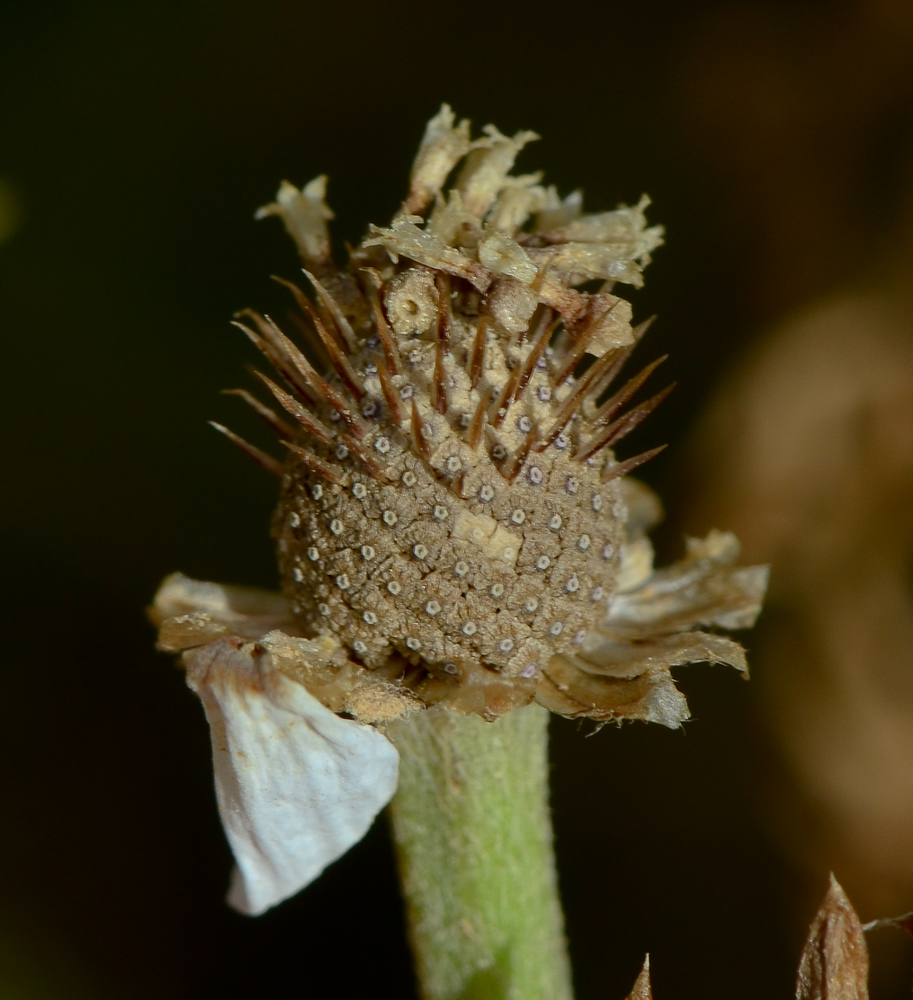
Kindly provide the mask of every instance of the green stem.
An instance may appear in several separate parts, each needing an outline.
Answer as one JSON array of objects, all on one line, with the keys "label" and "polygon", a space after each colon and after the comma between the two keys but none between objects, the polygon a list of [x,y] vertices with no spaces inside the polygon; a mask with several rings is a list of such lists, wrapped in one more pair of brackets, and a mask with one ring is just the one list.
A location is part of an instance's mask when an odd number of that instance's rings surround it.
[{"label": "green stem", "polygon": [[411,940],[423,1000],[571,1000],[572,991],[553,853],[553,837],[548,802],[547,711],[532,705],[490,723],[435,708],[391,726],[391,735],[401,754],[399,787],[390,809]]}]

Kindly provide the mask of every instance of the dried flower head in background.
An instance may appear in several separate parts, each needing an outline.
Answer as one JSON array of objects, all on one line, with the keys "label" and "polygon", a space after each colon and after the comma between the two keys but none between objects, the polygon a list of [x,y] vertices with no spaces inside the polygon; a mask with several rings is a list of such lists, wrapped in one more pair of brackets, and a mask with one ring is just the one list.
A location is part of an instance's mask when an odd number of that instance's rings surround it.
[{"label": "dried flower head in background", "polygon": [[[490,125],[476,140],[446,105],[426,128],[403,208],[388,228],[373,227],[341,271],[331,259],[324,177],[298,190],[286,182],[260,215],[278,215],[297,244],[312,295],[286,281],[299,307],[300,346],[269,317],[247,310],[238,323],[276,371],[260,378],[283,412],[281,416],[241,389],[239,393],[277,431],[288,452],[282,462],[225,432],[282,480],[281,497],[274,523],[285,599],[172,577],[165,582],[154,607],[163,650],[183,651],[191,685],[202,695],[214,727],[233,728],[227,714],[247,713],[234,729],[250,776],[249,719],[258,712],[236,694],[239,683],[285,711],[290,680],[330,715],[344,713],[351,732],[436,706],[493,720],[534,700],[561,715],[606,721],[636,718],[678,727],[688,710],[670,675],[672,665],[705,660],[746,668],[740,645],[698,626],[741,628],[753,624],[767,580],[764,567],[736,568],[738,542],[722,532],[691,542],[684,561],[655,572],[646,531],[660,516],[659,503],[646,487],[623,477],[659,450],[616,461],[613,448],[657,406],[668,390],[629,406],[658,361],[616,388],[614,383],[647,324],[632,327],[630,305],[613,292],[616,281],[638,286],[662,230],[645,226],[646,201],[600,214],[583,214],[579,192],[562,199],[536,175],[510,175],[516,156],[534,134],[503,135]],[[336,755],[360,754],[329,724]],[[368,822],[389,797],[385,786],[364,811]],[[271,696],[273,674],[282,674],[281,695]]]}]

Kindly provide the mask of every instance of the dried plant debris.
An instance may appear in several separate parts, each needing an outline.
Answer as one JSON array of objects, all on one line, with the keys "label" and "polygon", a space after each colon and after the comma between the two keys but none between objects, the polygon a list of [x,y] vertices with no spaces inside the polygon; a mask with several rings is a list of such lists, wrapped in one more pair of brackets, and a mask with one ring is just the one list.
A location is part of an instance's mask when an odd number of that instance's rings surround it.
[{"label": "dried plant debris", "polygon": [[271,456],[219,426],[258,463],[281,476],[280,503],[273,523],[283,583],[283,597],[169,577],[153,608],[162,647],[193,663],[206,643],[241,642],[248,655],[299,685],[349,726],[376,726],[413,711],[439,706],[490,720],[535,701],[568,718],[641,719],[676,727],[689,715],[669,671],[678,664],[707,660],[746,669],[741,646],[707,629],[748,627],[758,613],[766,582],[765,568],[739,569],[737,540],[720,532],[690,543],[684,561],[656,571],[645,531],[660,515],[659,501],[627,475],[662,449],[618,459],[614,449],[663,400],[668,388],[637,404],[631,403],[659,361],[616,387],[621,370],[649,323],[631,326],[631,305],[613,291],[619,281],[637,286],[663,231],[645,224],[647,202],[586,215],[579,192],[562,199],[536,175],[512,175],[515,157],[535,134],[503,135],[491,125],[476,139],[445,105],[426,129],[401,211],[386,228],[373,226],[341,270],[332,261],[324,176],[299,189],[283,182],[275,201],[257,214],[279,216],[299,249],[305,286],[284,281],[296,306],[295,339],[270,317],[245,309],[236,322],[274,371],[256,374],[276,409],[242,389],[234,392],[277,432],[285,457]]}]

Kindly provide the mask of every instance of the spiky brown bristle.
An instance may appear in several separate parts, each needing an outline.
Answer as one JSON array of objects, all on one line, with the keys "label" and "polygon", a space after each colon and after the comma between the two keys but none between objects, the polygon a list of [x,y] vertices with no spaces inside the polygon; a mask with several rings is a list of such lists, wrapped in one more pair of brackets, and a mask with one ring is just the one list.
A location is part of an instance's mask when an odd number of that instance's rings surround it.
[{"label": "spiky brown bristle", "polygon": [[[297,321],[312,329],[311,360],[271,318],[245,310],[238,324],[278,371],[286,389],[261,374],[260,379],[295,423],[275,527],[286,590],[303,628],[335,633],[355,658],[374,668],[397,656],[419,661],[431,673],[458,679],[483,665],[520,680],[535,677],[551,657],[584,642],[614,586],[625,516],[617,479],[657,450],[617,464],[609,449],[652,411],[668,390],[622,414],[656,363],[606,401],[602,401],[644,327],[631,330],[629,304],[610,290],[616,280],[637,284],[661,231],[645,228],[642,204],[599,215],[580,215],[579,198],[561,201],[534,176],[509,177],[513,160],[532,133],[507,138],[489,126],[484,138],[472,141],[445,107],[426,131],[403,212],[352,250],[346,272],[330,268],[322,185],[311,184],[293,198],[286,185],[266,214],[279,214],[298,244],[315,299],[287,281],[303,314]],[[288,424],[260,404],[259,413],[281,432]],[[442,184],[462,159],[454,187],[444,194]],[[594,278],[604,282],[597,293],[576,287]]]}]

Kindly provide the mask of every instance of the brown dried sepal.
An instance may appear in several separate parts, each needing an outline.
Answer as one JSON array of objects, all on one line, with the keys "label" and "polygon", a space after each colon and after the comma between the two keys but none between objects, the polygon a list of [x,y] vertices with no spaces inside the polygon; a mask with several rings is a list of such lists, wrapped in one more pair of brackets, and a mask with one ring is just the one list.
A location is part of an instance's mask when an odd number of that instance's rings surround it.
[{"label": "brown dried sepal", "polygon": [[646,955],[642,969],[627,1000],[652,1000],[652,992],[650,980],[650,962],[649,955]]},{"label": "brown dried sepal", "polygon": [[796,989],[796,1000],[868,1000],[868,950],[859,918],[836,879],[831,874],[829,889],[822,904],[811,925],[800,963]]}]

